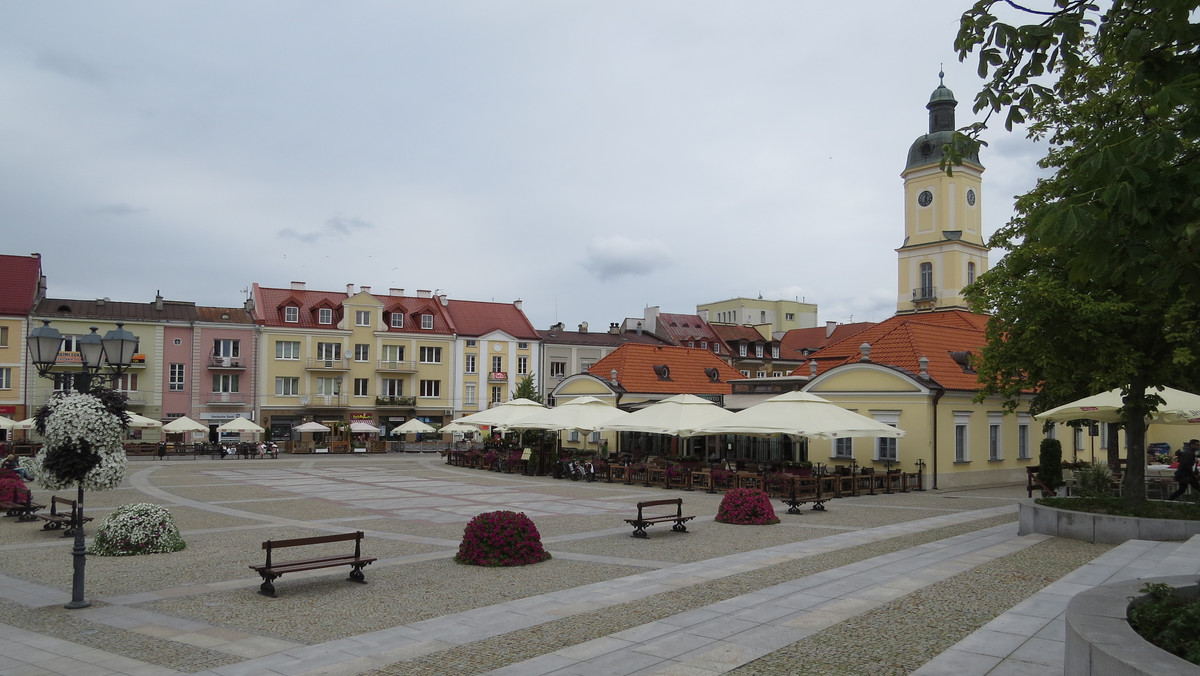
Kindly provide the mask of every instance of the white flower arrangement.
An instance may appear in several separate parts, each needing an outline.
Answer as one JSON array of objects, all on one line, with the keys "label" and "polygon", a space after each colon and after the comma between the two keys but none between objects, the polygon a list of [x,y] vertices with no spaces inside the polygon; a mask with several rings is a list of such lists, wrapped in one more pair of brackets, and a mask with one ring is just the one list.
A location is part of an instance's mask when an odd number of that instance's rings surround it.
[{"label": "white flower arrangement", "polygon": [[172,552],[184,549],[186,545],[168,509],[160,504],[138,503],[119,507],[102,520],[87,553],[105,556],[122,556]]},{"label": "white flower arrangement", "polygon": [[70,453],[83,456],[87,450],[99,455],[99,461],[83,477],[81,483],[85,489],[104,490],[116,487],[123,479],[127,465],[127,458],[122,442],[122,433],[125,423],[121,415],[115,413],[93,394],[72,393],[53,396],[46,405],[45,426],[42,433],[46,441],[39,453],[22,466],[26,465],[37,483],[48,490],[58,490],[74,486],[76,478],[51,471],[46,465],[47,456],[56,453]]}]

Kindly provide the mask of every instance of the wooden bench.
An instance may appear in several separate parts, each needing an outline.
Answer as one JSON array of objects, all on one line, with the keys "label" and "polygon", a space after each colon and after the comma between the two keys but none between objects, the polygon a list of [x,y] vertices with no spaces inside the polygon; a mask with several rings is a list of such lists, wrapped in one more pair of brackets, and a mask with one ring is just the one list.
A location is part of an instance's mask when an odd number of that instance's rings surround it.
[{"label": "wooden bench", "polygon": [[[76,515],[78,508],[77,501],[59,497],[54,495],[51,500],[50,512],[46,514],[36,514],[37,518],[47,522],[43,524],[43,530],[57,530],[66,526],[62,537],[73,536],[77,522]],[[59,511],[57,507],[61,504],[69,509],[65,512]],[[91,521],[93,517],[83,517],[83,523]]]},{"label": "wooden bench", "polygon": [[[260,594],[272,597],[276,596],[273,580],[286,573],[349,565],[351,569],[348,580],[365,584],[365,577],[362,571],[363,567],[377,560],[376,558],[365,558],[361,556],[361,541],[364,535],[362,531],[352,533],[282,540],[269,540],[262,543],[262,548],[267,551],[265,564],[248,566],[260,574],[264,580],[259,590]],[[327,556],[283,562],[272,562],[272,550],[278,548],[312,545],[344,541],[355,540],[355,549],[352,555]]]},{"label": "wooden bench", "polygon": [[16,488],[13,492],[14,500],[0,501],[0,509],[5,510],[5,516],[12,517],[16,517],[18,521],[22,522],[36,520],[35,512],[43,508],[44,505],[33,503],[32,498],[31,490]]},{"label": "wooden bench", "polygon": [[[647,538],[646,527],[660,522],[674,522],[672,530],[678,532],[687,532],[685,522],[694,519],[694,516],[683,516],[682,511],[682,498],[676,498],[637,502],[638,516],[634,519],[626,519],[624,520],[635,528],[631,536],[638,538]],[[675,514],[646,515],[644,509],[666,505],[675,505]]]}]

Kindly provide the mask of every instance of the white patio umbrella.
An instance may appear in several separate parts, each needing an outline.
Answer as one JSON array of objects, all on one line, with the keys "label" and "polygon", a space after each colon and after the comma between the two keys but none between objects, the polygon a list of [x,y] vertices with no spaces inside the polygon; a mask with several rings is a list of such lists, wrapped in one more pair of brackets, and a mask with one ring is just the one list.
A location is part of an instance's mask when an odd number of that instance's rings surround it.
[{"label": "white patio umbrella", "polygon": [[294,427],[293,430],[301,433],[320,432],[330,432],[332,429],[320,423],[314,421],[310,421]]},{"label": "white patio umbrella", "polygon": [[12,429],[17,430],[33,430],[35,427],[35,419],[31,417],[31,418],[24,419],[15,423]]},{"label": "white patio umbrella", "polygon": [[431,433],[437,430],[435,428],[415,418],[411,418],[399,426],[394,429],[389,433],[393,435],[400,434]]},{"label": "white patio umbrella", "polygon": [[477,426],[466,423],[462,423],[458,420],[456,420],[444,426],[438,431],[442,433],[462,433],[466,434],[477,433],[480,431]]},{"label": "white patio umbrella", "polygon": [[17,423],[13,420],[4,416],[0,416],[0,429],[7,430],[12,430]]},{"label": "white patio umbrella", "polygon": [[[1085,419],[1100,422],[1117,423],[1123,420],[1120,410],[1124,404],[1121,389],[1117,388],[1077,400],[1035,415],[1035,419],[1062,422]],[[1148,392],[1157,393],[1164,401],[1150,417],[1149,422],[1169,424],[1200,424],[1200,395],[1171,388],[1164,388],[1160,391],[1148,390]]]},{"label": "white patio umbrella", "polygon": [[517,398],[486,410],[464,416],[456,421],[466,424],[481,425],[508,429],[519,429],[523,427],[519,423],[525,418],[540,410],[545,410],[544,405],[525,398]]},{"label": "white patio umbrella", "polygon": [[237,417],[219,426],[217,429],[222,432],[232,432],[241,433],[245,432],[256,433],[262,433],[265,429],[250,420],[242,417]]},{"label": "white patio umbrella", "polygon": [[186,416],[182,416],[169,422],[162,426],[162,431],[170,433],[203,432],[209,431],[207,426]]},{"label": "white patio umbrella", "polygon": [[164,425],[161,421],[152,419],[132,412],[127,412],[129,419],[129,423],[128,427],[134,429],[143,429],[160,428]]},{"label": "white patio umbrella", "polygon": [[632,432],[644,432],[683,437],[694,436],[698,428],[723,420],[734,414],[706,399],[690,394],[680,394],[662,400],[648,407],[631,413],[616,420],[599,425],[600,430]]},{"label": "white patio umbrella", "polygon": [[377,427],[368,423],[358,421],[360,422],[352,422],[350,426],[350,431],[353,433],[365,433],[378,434],[381,430]]},{"label": "white patio umbrella", "polygon": [[596,397],[582,396],[565,402],[553,408],[544,408],[523,419],[520,424],[523,428],[553,430],[575,430],[585,432],[592,432],[605,423],[618,421],[630,415]]},{"label": "white patio umbrella", "polygon": [[822,438],[853,437],[901,437],[905,434],[902,430],[848,410],[832,402],[810,393],[796,391],[778,395],[696,431],[700,434],[741,434],[758,435],[785,434],[795,437]]}]

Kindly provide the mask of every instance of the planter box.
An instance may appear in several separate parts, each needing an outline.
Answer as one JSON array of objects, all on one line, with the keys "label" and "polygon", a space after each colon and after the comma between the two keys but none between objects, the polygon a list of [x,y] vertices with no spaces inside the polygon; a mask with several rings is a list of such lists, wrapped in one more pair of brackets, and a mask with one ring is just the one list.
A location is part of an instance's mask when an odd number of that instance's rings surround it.
[{"label": "planter box", "polygon": [[1190,520],[1154,519],[1095,514],[1059,509],[1040,505],[1030,501],[1019,504],[1019,535],[1037,533],[1086,541],[1092,543],[1119,544],[1132,539],[1155,541],[1182,541],[1200,533],[1200,521]]},{"label": "planter box", "polygon": [[1139,603],[1148,597],[1139,591],[1146,582],[1162,582],[1178,588],[1183,596],[1193,598],[1200,594],[1193,575],[1163,578],[1130,580],[1102,585],[1078,594],[1068,603],[1065,620],[1064,676],[1100,675],[1179,676],[1200,674],[1200,667],[1157,647],[1137,634],[1126,620],[1131,603]]}]

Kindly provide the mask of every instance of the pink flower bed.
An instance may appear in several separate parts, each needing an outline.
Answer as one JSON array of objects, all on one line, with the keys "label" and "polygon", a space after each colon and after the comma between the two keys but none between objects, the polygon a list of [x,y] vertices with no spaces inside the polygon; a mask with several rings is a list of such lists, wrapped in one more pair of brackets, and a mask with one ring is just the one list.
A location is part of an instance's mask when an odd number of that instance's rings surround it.
[{"label": "pink flower bed", "polygon": [[5,501],[17,501],[16,494],[19,489],[21,492],[21,497],[23,501],[26,485],[17,473],[11,470],[0,470],[0,500]]},{"label": "pink flower bed", "polygon": [[762,525],[777,524],[780,520],[775,514],[769,497],[766,492],[759,489],[738,488],[727,491],[722,500],[715,520],[724,523],[744,525]]},{"label": "pink flower bed", "polygon": [[508,511],[495,511],[479,514],[468,523],[455,561],[464,564],[487,566],[511,566],[532,564],[550,559],[551,555],[545,551],[540,540],[540,534],[532,521],[525,514]]}]

